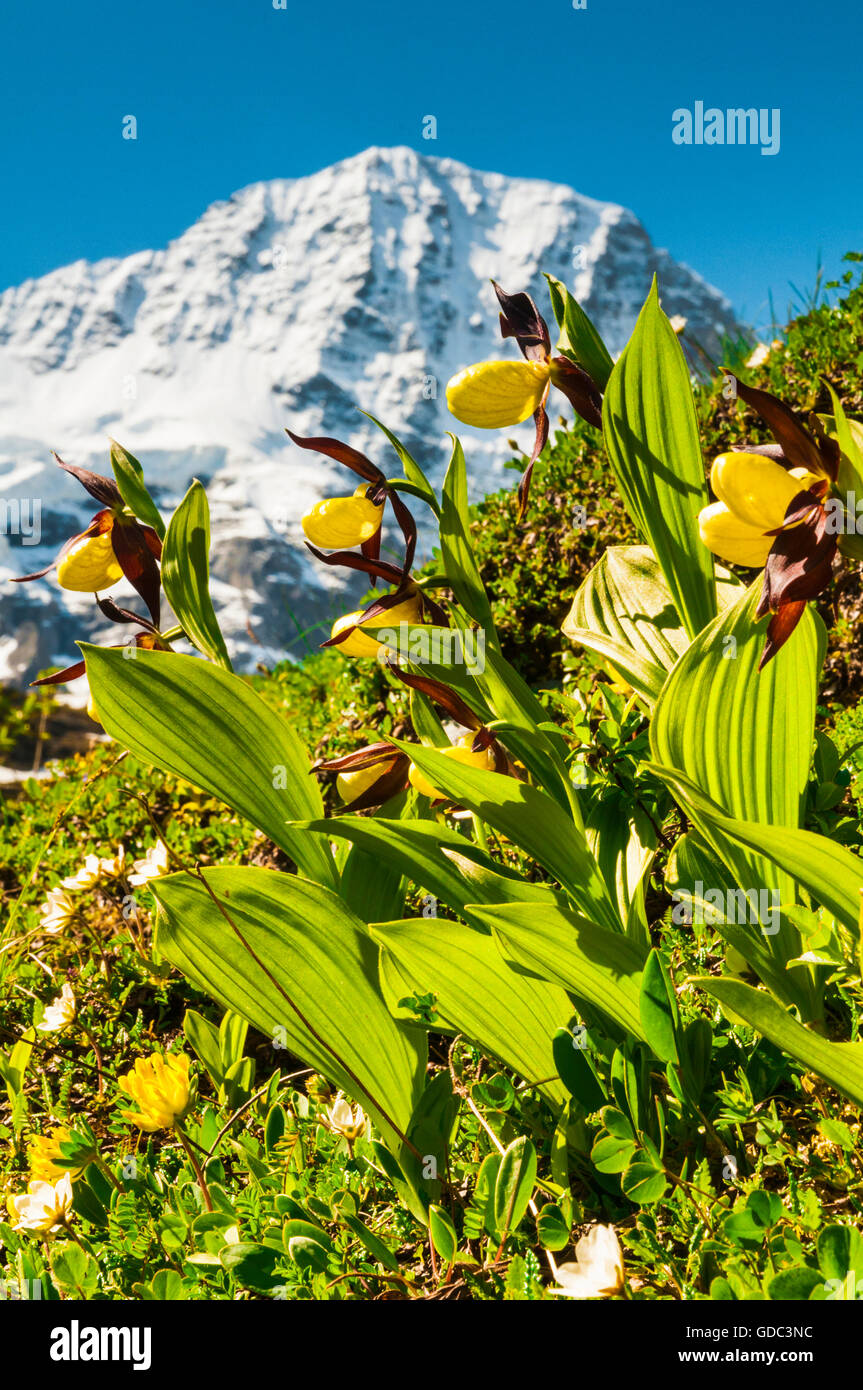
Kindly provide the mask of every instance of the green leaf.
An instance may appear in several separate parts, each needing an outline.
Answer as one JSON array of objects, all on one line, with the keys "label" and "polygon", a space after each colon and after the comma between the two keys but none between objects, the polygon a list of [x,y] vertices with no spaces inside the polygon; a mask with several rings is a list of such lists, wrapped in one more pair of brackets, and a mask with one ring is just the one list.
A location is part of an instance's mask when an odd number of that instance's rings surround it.
[{"label": "green leaf", "polygon": [[456,597],[471,617],[485,630],[487,641],[496,642],[495,628],[491,608],[480,576],[471,541],[465,458],[460,441],[452,435],[453,451],[443,485],[439,535],[441,552],[447,577]]},{"label": "green leaf", "polygon": [[520,1136],[509,1145],[502,1156],[495,1183],[493,1204],[494,1224],[502,1240],[520,1224],[532,1195],[537,1173],[537,1155],[534,1146],[526,1136]]},{"label": "green leaf", "polygon": [[[363,414],[382,431],[396,452],[403,466],[406,478],[412,485],[415,494],[423,499],[439,518],[441,510],[434,489],[422,469],[402,442],[379,420],[369,412],[364,410]],[[399,480],[393,480],[396,486]]]},{"label": "green leaf", "polygon": [[656,1056],[665,1063],[679,1061],[677,1038],[680,1021],[676,998],[661,958],[655,948],[650,950],[643,971],[640,995],[640,1015],[645,1037]]},{"label": "green leaf", "polygon": [[205,655],[228,671],[232,669],[227,650],[209,593],[209,560],[210,540],[209,507],[205,490],[199,481],[194,480],[171,518],[164,544],[161,566],[161,575],[164,592],[177,619],[187,637]]},{"label": "green leaf", "polygon": [[863,1275],[863,1240],[856,1228],[846,1225],[832,1224],[825,1227],[819,1232],[816,1245],[819,1267],[825,1278],[844,1280],[849,1273],[859,1276]]},{"label": "green leaf", "polygon": [[359,848],[370,858],[386,862],[458,913],[465,915],[468,903],[476,902],[547,901],[555,896],[550,888],[525,882],[511,871],[505,870],[462,834],[438,822],[345,815],[338,817],[301,823],[296,827],[298,831],[310,830],[348,841]]},{"label": "green leaf", "polygon": [[614,365],[611,357],[600,334],[587,314],[561,281],[546,273],[554,313],[560,332],[557,349],[575,360],[593,379],[601,391],[605,390]]},{"label": "green leaf", "polygon": [[205,879],[245,941],[245,946],[196,876],[176,873],[153,882],[152,888],[162,911],[158,923],[158,950],[207,993],[293,1053],[359,1102],[390,1141],[404,1135],[423,1079],[426,1050],[425,1035],[394,1022],[381,999],[377,981],[377,950],[361,925],[334,893],[314,883],[272,871],[246,867],[206,868]]},{"label": "green leaf", "polygon": [[429,1231],[432,1243],[437,1254],[443,1263],[448,1266],[453,1262],[458,1246],[458,1240],[456,1231],[449,1213],[437,1204],[432,1204],[429,1209]]},{"label": "green leaf", "polygon": [[546,1249],[557,1251],[564,1249],[568,1245],[570,1238],[570,1225],[560,1207],[553,1203],[547,1203],[540,1208],[536,1223],[539,1242]]},{"label": "green leaf", "polygon": [[806,1265],[796,1265],[781,1271],[768,1282],[767,1288],[768,1298],[772,1301],[808,1301],[813,1290],[824,1284],[824,1277]]},{"label": "green leaf", "polygon": [[803,1026],[768,993],[727,977],[694,977],[692,983],[705,990],[775,1045],[787,1053],[804,1067],[816,1073],[858,1105],[863,1104],[863,1043],[833,1042]]},{"label": "green leaf", "polygon": [[474,907],[473,912],[490,926],[505,957],[585,1000],[634,1037],[645,1041],[639,1010],[640,975],[643,964],[643,953],[622,934],[599,927],[558,906],[520,905]]},{"label": "green leaf", "polygon": [[143,470],[139,461],[115,441],[110,440],[110,454],[112,469],[119,490],[124,502],[138,519],[155,530],[160,539],[165,539],[165,526],[162,517],[145,484]]},{"label": "green leaf", "polygon": [[593,567],[579,589],[561,629],[565,635],[599,656],[651,703],[656,701],[668,674],[689,645],[689,638],[676,612],[671,593],[656,559],[648,546],[610,546]]},{"label": "green leaf", "polygon": [[360,1218],[340,1208],[339,1219],[360,1241],[371,1256],[386,1268],[394,1272],[400,1272],[400,1265],[397,1257],[390,1249]]},{"label": "green leaf", "polygon": [[460,764],[435,749],[393,740],[394,744],[407,753],[431,783],[457,803],[473,811],[485,822],[519,845],[560,882],[578,906],[593,920],[614,930],[622,931],[619,915],[583,835],[559,804],[543,792],[514,778]]},{"label": "green leaf", "polygon": [[204,1067],[217,1090],[221,1086],[224,1079],[224,1070],[220,1045],[219,1030],[195,1010],[187,1009],[183,1020],[183,1032],[189,1043]]},{"label": "green leaf", "polygon": [[558,1106],[564,1102],[567,1094],[557,1078],[552,1048],[552,1035],[570,1019],[573,1010],[564,989],[513,971],[505,964],[493,939],[459,923],[441,919],[433,923],[423,918],[377,924],[370,929],[373,938],[381,943],[381,988],[392,1010],[407,995],[435,995],[436,1024],[453,1032],[463,1033],[531,1083],[539,1085],[544,1094]]},{"label": "green leaf", "polygon": [[621,495],[635,524],[655,552],[676,608],[690,637],[695,637],[717,614],[713,559],[699,537],[697,516],[708,500],[689,370],[676,334],[660,307],[655,279],[633,334],[610,377],[603,403],[603,438]]},{"label": "green leaf", "polygon": [[323,802],[305,750],[290,725],[257,696],[243,679],[200,659],[171,653],[137,650],[134,659],[126,659],[124,653],[80,643],[92,692],[107,732],[146,762],[181,777],[226,803],[270,838],[295,861],[303,874],[334,886],[338,877],[328,845],[324,838],[290,829],[288,821],[323,816]]},{"label": "green leaf", "polygon": [[219,1253],[219,1261],[224,1269],[231,1273],[241,1285],[268,1291],[279,1283],[279,1278],[275,1273],[275,1267],[279,1259],[279,1252],[270,1246],[248,1242],[241,1242],[224,1246]]},{"label": "green leaf", "polygon": [[[660,1200],[666,1191],[668,1184],[663,1170],[645,1157],[638,1158],[629,1164],[621,1179],[621,1187],[625,1196],[640,1205],[650,1205]],[[645,1150],[639,1150],[639,1154],[644,1154]]]},{"label": "green leaf", "polygon": [[554,1035],[552,1046],[555,1065],[562,1082],[571,1095],[576,1098],[589,1115],[600,1109],[607,1099],[590,1060],[586,1046],[580,1046],[570,1029],[559,1029]]},{"label": "green leaf", "polygon": [[99,1276],[99,1265],[94,1257],[73,1241],[64,1241],[53,1248],[51,1256],[51,1271],[54,1281],[62,1291],[78,1300],[86,1300],[92,1298],[98,1288]]}]

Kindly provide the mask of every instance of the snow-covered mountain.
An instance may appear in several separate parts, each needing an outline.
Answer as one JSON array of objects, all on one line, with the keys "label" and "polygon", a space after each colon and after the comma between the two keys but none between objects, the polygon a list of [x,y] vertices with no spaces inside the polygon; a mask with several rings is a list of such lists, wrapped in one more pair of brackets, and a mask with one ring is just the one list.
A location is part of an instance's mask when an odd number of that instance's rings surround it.
[{"label": "snow-covered mountain", "polygon": [[[543,269],[565,281],[595,319],[614,353],[623,346],[656,270],[666,312],[686,316],[692,336],[714,351],[723,332],[737,331],[730,303],[692,271],[655,248],[637,218],[623,207],[591,200],[562,185],[478,172],[452,160],[424,156],[406,148],[372,149],[307,178],[258,183],[216,204],[169,247],[96,263],[78,262],[0,294],[0,504],[13,531],[17,502],[41,502],[41,544],[25,545],[21,534],[0,535],[0,580],[41,568],[96,508],[80,487],[53,464],[52,448],[67,461],[109,473],[107,438],[112,435],[140,459],[157,500],[169,509],[195,476],[207,484],[212,509],[214,593],[227,638],[242,665],[305,648],[297,633],[344,610],[343,573],[322,568],[303,549],[299,517],[319,496],[354,490],[347,471],[296,448],[283,432],[337,435],[369,453],[393,476],[401,470],[385,439],[358,411],[370,410],[402,437],[437,480],[448,454],[445,382],[468,362],[517,351],[499,339],[491,276],[511,291],[530,289],[551,320]],[[95,613],[91,597],[62,594],[50,577],[42,582],[0,587],[0,676],[22,682],[46,664],[75,657],[74,638],[117,633]],[[463,430],[475,497],[513,475],[502,471],[507,435]],[[529,448],[533,425],[512,432]]]}]

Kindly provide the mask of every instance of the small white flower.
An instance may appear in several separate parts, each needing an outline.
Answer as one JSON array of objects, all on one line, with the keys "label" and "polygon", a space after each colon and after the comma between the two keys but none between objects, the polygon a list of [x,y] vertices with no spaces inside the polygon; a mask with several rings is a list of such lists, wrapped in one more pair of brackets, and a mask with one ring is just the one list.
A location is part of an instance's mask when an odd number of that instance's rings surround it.
[{"label": "small white flower", "polygon": [[37,1180],[30,1183],[26,1194],[11,1198],[11,1208],[18,1219],[12,1228],[46,1235],[54,1233],[67,1226],[71,1215],[72,1199],[72,1187],[70,1175],[66,1173],[56,1184]]},{"label": "small white flower", "polygon": [[140,886],[145,884],[150,880],[161,876],[170,872],[170,867],[167,848],[161,840],[143,859],[135,860],[133,864],[133,871],[128,877],[128,881],[131,886]]},{"label": "small white flower", "polygon": [[772,345],[763,342],[759,342],[745,363],[746,367],[752,369],[756,368],[764,364],[771,355]]},{"label": "small white flower", "polygon": [[73,890],[84,890],[93,888],[98,882],[102,872],[100,859],[94,854],[88,854],[85,860],[84,866],[78,870],[76,874],[63,879],[60,884],[64,889]]},{"label": "small white flower", "polygon": [[50,890],[46,901],[41,907],[41,930],[51,934],[55,934],[62,930],[74,917],[76,913],[76,908],[71,898],[61,887]]},{"label": "small white flower", "polygon": [[42,1020],[37,1025],[37,1030],[45,1032],[60,1031],[74,1021],[76,1006],[74,995],[68,983],[64,983],[60,995],[56,997],[52,1003],[46,1006]]},{"label": "small white flower", "polygon": [[613,1226],[596,1224],[576,1244],[576,1262],[557,1266],[557,1276],[560,1287],[553,1287],[550,1292],[577,1299],[586,1299],[619,1295],[624,1290],[624,1276],[623,1253]]},{"label": "small white flower", "polygon": [[366,1124],[366,1117],[361,1107],[351,1105],[342,1093],[339,1093],[331,1107],[327,1111],[327,1117],[331,1128],[336,1132],[341,1134],[351,1142],[362,1134]]},{"label": "small white flower", "polygon": [[107,878],[117,878],[122,876],[125,871],[125,847],[121,844],[117,849],[116,854],[112,857],[104,857],[99,860],[100,867],[102,875]]},{"label": "small white flower", "polygon": [[674,332],[679,335],[685,330],[688,321],[685,316],[677,314],[670,317],[670,324]]}]

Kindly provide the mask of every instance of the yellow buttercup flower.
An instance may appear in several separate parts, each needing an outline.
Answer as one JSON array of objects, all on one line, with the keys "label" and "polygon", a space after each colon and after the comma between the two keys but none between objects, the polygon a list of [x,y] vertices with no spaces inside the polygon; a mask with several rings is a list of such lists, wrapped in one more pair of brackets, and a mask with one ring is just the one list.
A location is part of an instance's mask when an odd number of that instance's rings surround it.
[{"label": "yellow buttercup flower", "polygon": [[123,578],[123,572],[112,547],[110,531],[94,536],[85,536],[75,543],[58,563],[56,572],[58,584],[65,589],[79,592],[94,593],[108,589]]},{"label": "yellow buttercup flower", "polygon": [[340,549],[358,546],[371,539],[380,528],[384,507],[371,501],[367,496],[368,486],[362,483],[351,497],[335,497],[318,502],[302,519],[303,530],[308,540],[314,545],[331,549]]},{"label": "yellow buttercup flower", "polygon": [[[495,771],[495,758],[493,750],[489,748],[474,751],[471,746],[475,737],[473,732],[460,739],[456,745],[438,750],[445,756],[460,764],[488,771]],[[432,799],[445,797],[446,793],[434,787],[415,764],[411,764],[409,772],[409,781],[418,792]]]},{"label": "yellow buttercup flower", "polygon": [[493,429],[517,425],[532,415],[541,404],[550,380],[551,368],[548,361],[518,360],[478,362],[465,368],[449,381],[446,391],[447,404],[451,413],[463,423],[481,428]]},{"label": "yellow buttercup flower", "polygon": [[146,1132],[172,1128],[185,1115],[190,1103],[189,1057],[181,1054],[162,1055],[154,1052],[149,1059],[139,1058],[131,1071],[117,1081],[119,1088],[139,1106],[138,1112],[130,1110],[122,1112],[124,1117]]},{"label": "yellow buttercup flower", "polygon": [[56,1126],[50,1135],[33,1135],[28,1151],[29,1164],[33,1179],[49,1183],[54,1183],[67,1172],[73,1180],[79,1177],[85,1170],[87,1162],[77,1167],[66,1167],[61,1161],[61,1144],[70,1140],[70,1132],[67,1126]]},{"label": "yellow buttercup flower", "polygon": [[719,500],[703,509],[699,516],[699,531],[703,542],[714,554],[731,563],[759,569],[765,564],[775,539],[771,532],[782,526],[789,506],[795,496],[823,480],[803,467],[788,470],[767,456],[741,451],[722,454],[716,459],[711,470],[711,486]]},{"label": "yellow buttercup flower", "polygon": [[355,631],[341,643],[336,644],[335,650],[347,656],[362,657],[377,657],[381,647],[379,640],[362,632],[362,628],[368,625],[373,628],[388,629],[397,628],[400,622],[419,623],[423,620],[421,601],[417,594],[412,594],[401,603],[374,617],[360,621],[363,617],[362,610],[358,610],[338,619],[332,627],[331,637],[335,637],[346,628],[359,624]]}]

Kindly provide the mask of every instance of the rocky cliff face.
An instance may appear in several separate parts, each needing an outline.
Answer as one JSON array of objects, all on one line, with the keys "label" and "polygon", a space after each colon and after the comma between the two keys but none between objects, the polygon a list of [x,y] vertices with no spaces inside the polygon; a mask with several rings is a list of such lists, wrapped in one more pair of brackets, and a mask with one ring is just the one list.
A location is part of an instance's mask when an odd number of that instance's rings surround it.
[{"label": "rocky cliff face", "polygon": [[[345,471],[294,447],[283,431],[334,434],[367,451],[391,473],[399,467],[386,442],[359,412],[369,409],[401,436],[437,480],[447,458],[445,382],[468,362],[515,351],[499,340],[491,276],[511,290],[529,288],[551,319],[542,270],[564,279],[594,318],[614,353],[622,348],[656,271],[666,312],[685,315],[693,336],[714,351],[723,333],[737,330],[730,304],[695,273],[655,248],[634,214],[617,205],[595,202],[562,185],[477,172],[456,162],[399,149],[373,149],[309,177],[256,184],[215,205],[168,248],[95,263],[79,262],[0,294],[0,493],[10,534],[0,534],[0,580],[40,568],[93,509],[81,488],[55,467],[50,454],[108,473],[107,436],[114,436],[141,460],[158,501],[170,509],[194,476],[207,483],[213,516],[215,599],[233,653],[246,667],[321,640],[314,628],[344,608],[340,577],[313,563],[303,548],[299,517],[319,496],[345,490]],[[105,634],[90,598],[61,594],[50,578],[23,588],[0,586],[0,676],[23,682],[42,666],[74,656],[73,638]],[[513,477],[501,469],[509,452],[504,435],[463,430],[474,496]],[[41,542],[27,546],[15,531],[16,502],[41,502]],[[528,448],[531,424],[514,431]]]}]

